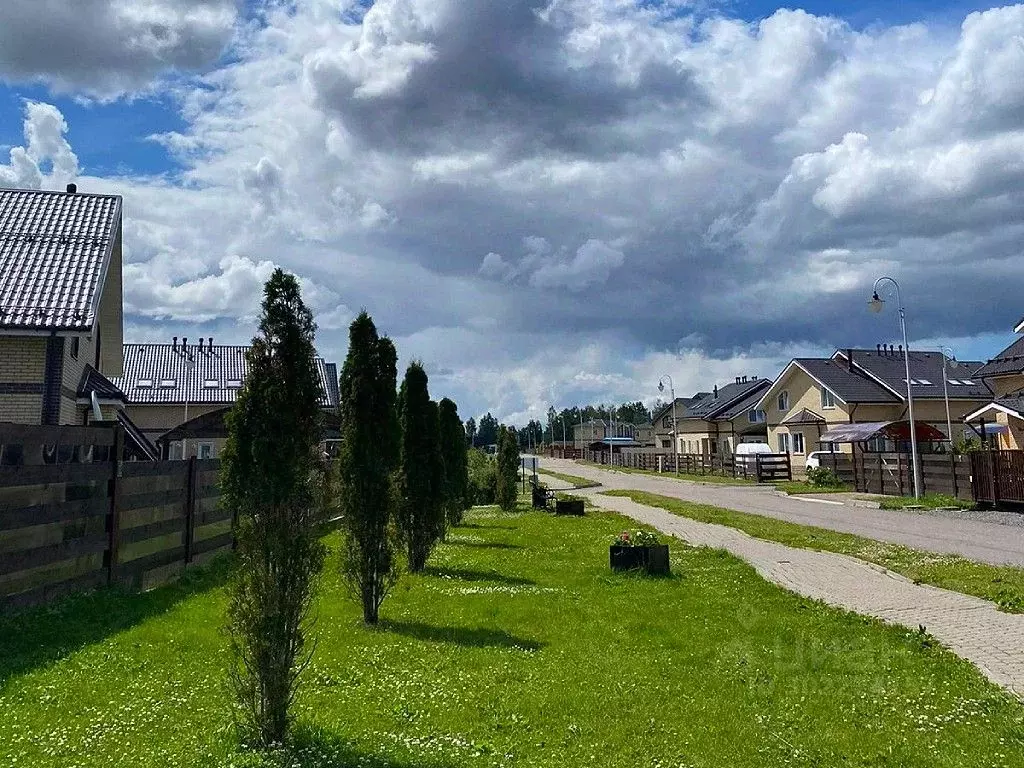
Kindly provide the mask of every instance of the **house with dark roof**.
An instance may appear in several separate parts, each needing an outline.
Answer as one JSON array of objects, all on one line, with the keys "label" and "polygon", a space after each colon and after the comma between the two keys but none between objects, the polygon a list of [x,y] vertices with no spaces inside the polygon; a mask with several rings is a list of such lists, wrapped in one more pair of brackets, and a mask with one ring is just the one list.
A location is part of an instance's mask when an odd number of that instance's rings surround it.
[{"label": "house with dark roof", "polygon": [[[1024,450],[1024,335],[974,372],[974,377],[983,381],[990,387],[993,393],[992,399],[966,415],[965,421],[980,426],[984,422],[997,425],[996,443],[1000,449]],[[1015,332],[1024,334],[1024,318],[1015,326]]]},{"label": "house with dark roof", "polygon": [[113,419],[124,397],[109,378],[122,374],[122,201],[120,196],[78,193],[75,185],[69,185],[66,192],[0,189],[0,421],[30,424],[85,424],[100,411],[103,419]]},{"label": "house with dark roof", "polygon": [[[909,356],[910,374],[916,421],[931,424],[948,437],[946,403],[947,393],[954,440],[963,437],[962,415],[991,398],[991,392],[985,382],[974,375],[980,363],[950,361],[940,352],[902,350],[879,345],[874,349],[838,349],[830,358],[799,358],[792,360],[764,393],[758,405],[765,413],[769,444],[776,450],[801,456],[815,450],[850,451],[850,444],[822,445],[820,439],[831,427],[839,424],[901,421],[908,418],[905,355]],[[878,450],[892,450],[893,446],[880,439],[870,446]]]},{"label": "house with dark roof", "polygon": [[[710,393],[703,393],[687,406],[685,413],[680,414],[677,407],[676,428],[677,452],[687,454],[728,455],[733,453],[737,445],[743,442],[756,441],[757,433],[762,427],[763,422],[751,421],[749,413],[760,398],[760,394],[771,384],[770,380],[743,376],[721,387],[716,385]],[[669,430],[669,441],[671,444],[671,430]]]},{"label": "house with dark roof", "polygon": [[[214,344],[213,338],[203,338],[190,342],[188,338],[174,337],[171,343],[132,343],[123,345],[123,375],[112,378],[112,383],[125,397],[125,411],[146,437],[160,446],[162,454],[169,458],[215,458],[223,446],[227,434],[224,416],[235,402],[248,374],[248,346]],[[314,362],[321,385],[321,405],[326,410],[336,410],[339,400],[338,366],[317,357]]]},{"label": "house with dark roof", "polygon": [[668,450],[672,449],[673,421],[673,413],[676,419],[680,419],[687,413],[690,406],[702,398],[711,394],[710,392],[699,392],[689,397],[676,397],[674,403],[670,401],[660,406],[652,415],[653,433],[653,441],[656,447]]}]

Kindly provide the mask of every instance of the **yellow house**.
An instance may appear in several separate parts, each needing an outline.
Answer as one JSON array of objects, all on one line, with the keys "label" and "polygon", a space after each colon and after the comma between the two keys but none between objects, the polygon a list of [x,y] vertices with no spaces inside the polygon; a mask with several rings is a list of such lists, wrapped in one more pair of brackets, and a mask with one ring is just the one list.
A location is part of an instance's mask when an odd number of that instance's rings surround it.
[{"label": "yellow house", "polygon": [[711,393],[707,393],[690,403],[684,415],[677,414],[677,452],[685,454],[728,455],[734,452],[735,446],[741,442],[756,440],[758,433],[764,434],[764,419],[751,422],[749,415],[755,407],[763,392],[772,383],[768,379],[737,377],[736,381],[720,388],[716,385]]},{"label": "yellow house", "polygon": [[0,190],[0,422],[52,425],[86,424],[99,408],[103,419],[113,419],[123,398],[107,378],[122,373],[122,199],[118,196],[79,193],[72,183],[65,192],[30,190]]},{"label": "yellow house", "polygon": [[[975,376],[985,381],[994,392],[994,399],[966,416],[965,421],[972,423],[986,421],[990,424],[994,422],[1000,428],[997,436],[999,449],[1024,450],[1024,336],[976,371]],[[1024,334],[1024,318],[1015,326],[1015,332]]]},{"label": "yellow house", "polygon": [[[769,444],[777,451],[800,457],[817,450],[851,451],[850,444],[829,445],[819,440],[831,427],[841,424],[899,421],[908,418],[906,399],[907,389],[904,351],[878,345],[875,349],[840,349],[830,358],[798,358],[791,361],[759,401],[758,406],[765,411]],[[984,382],[969,375],[979,367],[977,362],[953,363],[938,352],[910,351],[909,358],[916,421],[931,424],[948,437],[946,395],[949,403],[948,418],[953,426],[953,440],[961,439],[964,431],[960,421],[960,415],[991,399],[991,392]],[[868,450],[892,450],[896,447],[880,437],[868,444]]]}]

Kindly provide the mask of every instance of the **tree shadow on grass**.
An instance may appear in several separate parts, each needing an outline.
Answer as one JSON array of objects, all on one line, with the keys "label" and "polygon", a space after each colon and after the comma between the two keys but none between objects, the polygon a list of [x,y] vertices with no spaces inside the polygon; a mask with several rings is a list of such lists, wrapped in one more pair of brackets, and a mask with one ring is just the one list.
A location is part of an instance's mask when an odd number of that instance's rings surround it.
[{"label": "tree shadow on grass", "polygon": [[116,588],[102,588],[92,592],[70,596],[52,604],[0,613],[0,688],[10,678],[63,658],[85,647],[167,611],[188,598],[224,585],[230,576],[233,561],[230,555],[222,555],[204,566],[188,570],[175,582],[144,593],[134,593]]},{"label": "tree shadow on grass", "polygon": [[455,579],[468,582],[492,582],[516,586],[533,586],[537,584],[534,580],[526,578],[506,575],[493,571],[481,571],[457,568],[427,566],[423,571],[427,575],[447,579]]},{"label": "tree shadow on grass", "polygon": [[454,528],[479,529],[489,529],[514,530],[516,526],[497,524],[491,524],[487,525],[479,523],[461,522]]},{"label": "tree shadow on grass", "polygon": [[532,651],[540,649],[544,645],[537,641],[516,636],[499,629],[456,627],[440,627],[418,622],[387,620],[380,620],[379,628],[384,631],[424,641],[459,645],[465,647],[478,647],[515,648]]},{"label": "tree shadow on grass", "polygon": [[364,768],[450,768],[455,763],[435,756],[418,756],[410,758],[391,757],[367,752],[357,745],[322,727],[300,723],[295,727],[290,745],[277,756],[266,761],[267,767],[276,766],[313,765],[325,768],[350,768],[355,765]]},{"label": "tree shadow on grass", "polygon": [[513,550],[520,549],[525,549],[522,545],[503,542],[488,542],[462,541],[449,539],[445,542],[450,545],[474,548],[489,549]]}]

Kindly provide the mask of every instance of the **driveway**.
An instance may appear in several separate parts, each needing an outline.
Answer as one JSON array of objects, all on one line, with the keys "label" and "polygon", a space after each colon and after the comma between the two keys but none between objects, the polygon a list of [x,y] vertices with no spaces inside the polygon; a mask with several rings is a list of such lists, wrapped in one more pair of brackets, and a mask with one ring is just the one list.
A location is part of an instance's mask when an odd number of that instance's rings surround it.
[{"label": "driveway", "polygon": [[803,500],[793,497],[781,497],[769,486],[732,486],[686,482],[666,477],[618,472],[578,464],[568,460],[541,458],[541,467],[597,481],[605,487],[594,490],[624,489],[644,491],[685,500],[843,532],[932,552],[958,554],[975,561],[1024,567],[1024,527],[906,512],[870,509],[835,500]]}]

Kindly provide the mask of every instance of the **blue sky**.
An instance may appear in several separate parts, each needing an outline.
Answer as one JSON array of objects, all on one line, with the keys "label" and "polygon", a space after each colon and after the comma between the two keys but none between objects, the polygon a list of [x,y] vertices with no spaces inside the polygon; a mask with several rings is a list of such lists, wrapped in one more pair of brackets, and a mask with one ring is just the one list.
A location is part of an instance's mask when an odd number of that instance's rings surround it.
[{"label": "blue sky", "polygon": [[[515,423],[579,401],[654,399],[659,376],[671,372],[679,391],[706,389],[740,375],[774,376],[792,356],[827,354],[837,347],[900,343],[895,313],[872,316],[864,308],[874,278],[891,273],[901,280],[914,346],[951,345],[959,358],[987,359],[1007,345],[1022,314],[1024,225],[1024,48],[1024,6],[939,2],[804,3],[800,15],[761,1],[693,4],[717,8],[726,20],[693,36],[685,23],[661,22],[616,0],[565,0],[542,21],[532,0],[379,0],[373,7],[332,14],[321,0],[296,0],[291,13],[268,12],[260,29],[251,25],[256,0],[239,13],[234,0],[149,0],[146,13],[125,15],[123,2],[94,0],[89,20],[56,3],[40,15],[35,0],[4,0],[0,16],[0,183],[78,186],[125,195],[127,337],[137,341],[201,335],[238,343],[251,336],[261,282],[276,264],[298,273],[321,326],[317,342],[326,357],[343,358],[350,317],[364,306],[396,341],[403,360],[423,359],[439,394],[452,394],[471,414],[489,410]],[[191,151],[184,166],[150,136],[169,132]],[[7,164],[9,148],[27,147],[28,162]]]}]

